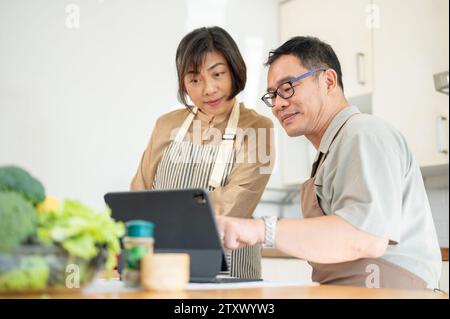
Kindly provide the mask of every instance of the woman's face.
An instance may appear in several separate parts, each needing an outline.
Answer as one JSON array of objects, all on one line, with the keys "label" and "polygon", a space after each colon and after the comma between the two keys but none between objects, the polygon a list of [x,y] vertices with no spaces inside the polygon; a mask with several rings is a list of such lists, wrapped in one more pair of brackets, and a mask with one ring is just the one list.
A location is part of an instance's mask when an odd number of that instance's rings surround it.
[{"label": "woman's face", "polygon": [[205,54],[203,65],[196,73],[195,70],[189,70],[184,79],[184,83],[187,93],[194,104],[204,113],[211,117],[230,112],[234,104],[234,99],[229,101],[228,98],[231,95],[232,85],[231,71],[226,60],[222,54],[216,51]]}]

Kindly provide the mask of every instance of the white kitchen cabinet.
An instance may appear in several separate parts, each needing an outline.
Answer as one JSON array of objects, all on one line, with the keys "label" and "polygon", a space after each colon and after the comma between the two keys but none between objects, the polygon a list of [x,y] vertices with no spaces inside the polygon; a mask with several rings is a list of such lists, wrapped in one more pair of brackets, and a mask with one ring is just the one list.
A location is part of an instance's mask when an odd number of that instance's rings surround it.
[{"label": "white kitchen cabinet", "polygon": [[306,261],[298,259],[292,258],[262,258],[262,279],[270,281],[301,281],[305,283],[305,284],[312,283],[311,275],[312,273],[312,268]]},{"label": "white kitchen cabinet", "polygon": [[323,0],[319,1],[311,0],[291,0],[280,5],[280,38],[282,43],[294,36],[312,36],[317,37],[331,45],[339,58],[343,72],[344,89],[348,97],[363,95],[372,92],[372,55],[371,30],[372,12],[369,0]]},{"label": "white kitchen cabinet", "polygon": [[290,186],[302,183],[309,178],[316,151],[312,144],[303,136],[299,137],[290,137],[285,134],[280,140],[280,147],[282,150],[282,154],[280,154],[282,181],[285,186]]},{"label": "white kitchen cabinet", "polygon": [[[276,146],[276,155],[274,171],[267,185],[268,188],[283,189],[287,187],[296,186],[304,182],[309,177],[316,151],[312,144],[303,136],[299,137],[289,137],[286,133],[284,129],[280,124],[277,119],[274,119]],[[279,195],[283,195],[281,192]]]},{"label": "white kitchen cabinet", "polygon": [[449,293],[449,263],[450,262],[446,261],[444,263],[443,261],[441,277],[439,283],[439,289],[448,293]]},{"label": "white kitchen cabinet", "polygon": [[[373,114],[381,117],[396,127],[405,137],[413,153],[421,166],[448,164],[448,124],[449,104],[448,96],[435,91],[433,74],[445,71],[449,68],[448,59],[449,53],[448,38],[449,0],[373,0],[379,11],[379,27],[373,30],[374,91],[373,98]],[[444,116],[448,120],[441,120]]]}]

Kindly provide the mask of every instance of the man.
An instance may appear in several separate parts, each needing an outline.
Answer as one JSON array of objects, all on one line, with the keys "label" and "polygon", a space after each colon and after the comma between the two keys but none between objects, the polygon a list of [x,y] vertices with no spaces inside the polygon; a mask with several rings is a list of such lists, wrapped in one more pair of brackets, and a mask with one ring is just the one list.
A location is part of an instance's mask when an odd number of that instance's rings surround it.
[{"label": "man", "polygon": [[375,116],[360,113],[355,106],[349,106],[344,94],[340,63],[332,48],[317,38],[296,36],[271,53],[266,64],[269,68],[267,93],[261,98],[269,106],[289,136],[305,136],[318,151],[310,179],[302,185],[301,202],[304,219],[292,220],[269,218],[250,220],[218,216],[218,225],[226,248],[231,249],[261,243],[267,247],[274,247],[283,252],[308,261],[313,269],[312,280],[324,284],[347,285],[371,287],[414,289],[436,288],[441,270],[440,251],[430,209],[419,166],[401,134],[392,127]]}]

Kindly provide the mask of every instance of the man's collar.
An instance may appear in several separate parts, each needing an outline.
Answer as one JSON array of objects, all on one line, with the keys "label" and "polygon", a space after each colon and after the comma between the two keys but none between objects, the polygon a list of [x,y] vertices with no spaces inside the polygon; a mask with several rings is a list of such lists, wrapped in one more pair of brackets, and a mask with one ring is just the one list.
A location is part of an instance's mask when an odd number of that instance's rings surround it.
[{"label": "man's collar", "polygon": [[355,114],[361,113],[356,106],[347,106],[335,115],[325,132],[320,142],[319,151],[325,154],[327,153],[335,136],[339,130],[345,122],[351,116]]}]

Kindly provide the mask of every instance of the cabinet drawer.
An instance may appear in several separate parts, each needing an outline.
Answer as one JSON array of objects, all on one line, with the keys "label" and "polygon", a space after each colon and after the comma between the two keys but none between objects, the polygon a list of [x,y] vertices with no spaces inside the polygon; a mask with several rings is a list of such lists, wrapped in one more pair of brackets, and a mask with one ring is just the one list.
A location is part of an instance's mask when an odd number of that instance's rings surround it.
[{"label": "cabinet drawer", "polygon": [[306,261],[293,258],[262,258],[262,276],[264,280],[275,281],[303,281],[306,283],[312,283],[311,277],[312,269]]}]

